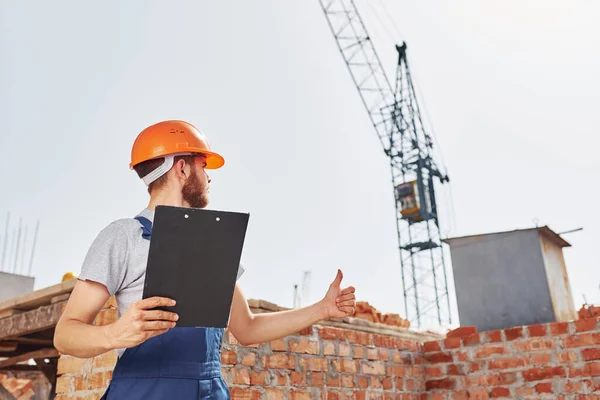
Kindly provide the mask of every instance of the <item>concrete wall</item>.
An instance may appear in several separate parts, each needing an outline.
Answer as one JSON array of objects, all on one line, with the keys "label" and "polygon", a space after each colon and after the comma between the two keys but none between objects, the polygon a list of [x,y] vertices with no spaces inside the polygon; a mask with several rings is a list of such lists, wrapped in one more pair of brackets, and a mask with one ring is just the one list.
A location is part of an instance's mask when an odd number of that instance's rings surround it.
[{"label": "concrete wall", "polygon": [[529,325],[550,322],[555,320],[540,244],[539,233],[535,230],[484,235],[476,237],[451,239],[451,254],[460,324],[474,326],[480,331],[499,329],[521,325]]},{"label": "concrete wall", "polygon": [[6,300],[15,297],[29,293],[33,291],[35,278],[31,277],[13,274],[4,272],[0,272],[0,301]]}]

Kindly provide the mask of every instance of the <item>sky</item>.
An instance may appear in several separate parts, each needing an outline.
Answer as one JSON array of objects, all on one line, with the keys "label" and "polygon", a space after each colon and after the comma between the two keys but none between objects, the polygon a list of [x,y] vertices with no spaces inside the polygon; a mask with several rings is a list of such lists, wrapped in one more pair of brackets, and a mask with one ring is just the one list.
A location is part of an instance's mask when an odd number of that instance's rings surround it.
[{"label": "sky", "polygon": [[[249,212],[250,220],[242,260],[247,271],[240,283],[246,296],[292,307],[295,284],[302,285],[304,271],[310,271],[307,302],[319,301],[340,267],[344,273],[343,285],[355,285],[357,300],[367,301],[381,311],[404,314],[400,266],[389,165],[317,1],[142,1],[87,3],[73,1],[23,2],[0,0],[0,136],[2,188],[0,199],[0,235],[9,212],[13,229],[19,217],[28,228],[26,251],[30,251],[36,220],[41,223],[31,269],[37,289],[58,283],[66,271],[78,273],[87,249],[100,230],[115,219],[135,216],[148,202],[145,186],[128,167],[132,141],[142,128],[164,119],[186,119],[198,126],[227,161],[222,169],[211,172],[211,209]],[[571,245],[564,253],[576,310],[585,302],[600,304],[600,280],[597,241],[600,236],[596,182],[600,166],[597,150],[600,100],[599,3],[588,0],[508,0],[501,2],[457,0],[450,3],[398,0],[356,1],[387,72],[394,75],[396,42],[407,41],[410,66],[424,114],[433,130],[450,183],[439,188],[442,234],[451,237],[547,225],[558,232],[584,228],[563,236]],[[447,261],[454,318],[456,322],[450,259]],[[22,272],[28,269],[30,254],[16,262]]]}]

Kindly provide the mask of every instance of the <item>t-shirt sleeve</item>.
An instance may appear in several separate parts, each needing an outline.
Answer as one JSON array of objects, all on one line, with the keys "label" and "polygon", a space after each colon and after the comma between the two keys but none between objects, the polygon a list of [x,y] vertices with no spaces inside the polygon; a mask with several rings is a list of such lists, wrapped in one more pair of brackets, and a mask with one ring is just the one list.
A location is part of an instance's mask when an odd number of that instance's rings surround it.
[{"label": "t-shirt sleeve", "polygon": [[89,248],[81,268],[79,279],[94,281],[104,285],[112,297],[120,288],[125,278],[128,249],[128,238],[123,228],[118,224],[114,222],[101,230]]}]

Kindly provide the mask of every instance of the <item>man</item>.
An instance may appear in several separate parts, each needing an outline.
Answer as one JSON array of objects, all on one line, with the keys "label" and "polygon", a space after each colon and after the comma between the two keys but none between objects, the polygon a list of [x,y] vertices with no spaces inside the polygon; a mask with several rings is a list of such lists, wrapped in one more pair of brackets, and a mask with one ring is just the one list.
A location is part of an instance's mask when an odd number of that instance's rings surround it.
[{"label": "man", "polygon": [[[211,180],[205,170],[220,168],[224,163],[223,157],[212,151],[205,137],[192,125],[183,121],[162,121],[143,130],[133,144],[130,167],[134,169],[147,186],[150,197],[149,204],[136,217],[116,220],[102,230],[92,244],[86,256],[77,282],[55,332],[54,345],[61,353],[83,358],[93,357],[116,348],[120,356],[104,399],[230,399],[230,393],[221,374],[220,354],[223,329],[177,327],[178,316],[171,312],[152,310],[159,306],[173,306],[174,300],[162,298],[142,299],[145,273],[155,207],[159,205],[204,208],[208,205],[208,187]],[[256,315],[251,312],[240,288],[236,282],[228,328],[241,344],[246,345],[263,343],[295,333],[323,319],[345,317],[354,313],[355,296],[353,287],[341,288],[342,273],[340,269],[322,300],[309,306],[297,309]],[[105,326],[94,326],[93,321],[109,297],[115,295],[120,316],[117,321]],[[245,270],[240,265],[238,279]]]}]

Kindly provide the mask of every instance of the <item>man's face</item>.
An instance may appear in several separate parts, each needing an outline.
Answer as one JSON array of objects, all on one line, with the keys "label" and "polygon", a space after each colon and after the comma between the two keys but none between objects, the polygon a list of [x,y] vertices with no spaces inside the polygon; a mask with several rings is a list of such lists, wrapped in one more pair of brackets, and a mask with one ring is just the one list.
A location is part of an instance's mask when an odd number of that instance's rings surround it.
[{"label": "man's face", "polygon": [[204,156],[199,156],[194,159],[194,162],[191,166],[191,171],[189,176],[182,189],[182,195],[184,200],[193,208],[205,208],[209,202],[208,196],[210,179],[205,170],[206,162]]}]

